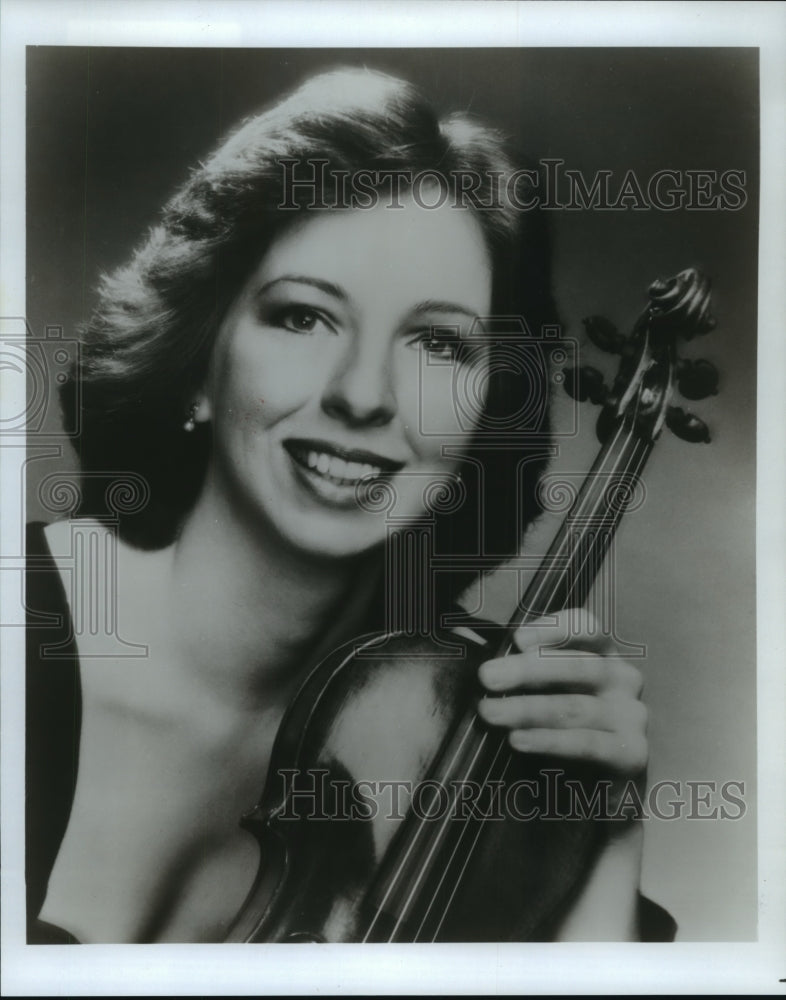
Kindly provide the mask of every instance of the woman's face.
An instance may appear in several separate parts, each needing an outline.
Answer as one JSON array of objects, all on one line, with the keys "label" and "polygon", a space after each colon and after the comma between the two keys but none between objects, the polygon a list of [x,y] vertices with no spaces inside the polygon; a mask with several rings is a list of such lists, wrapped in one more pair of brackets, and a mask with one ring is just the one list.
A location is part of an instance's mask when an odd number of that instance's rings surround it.
[{"label": "woman's face", "polygon": [[472,402],[479,415],[484,399],[486,350],[476,342],[456,352],[457,341],[468,340],[475,318],[489,315],[491,291],[490,262],[478,221],[468,211],[445,207],[429,211],[406,199],[403,207],[319,213],[285,231],[272,246],[229,311],[218,334],[200,413],[213,421],[214,447],[207,481],[297,550],[322,557],[347,557],[369,550],[386,537],[386,512],[369,511],[364,500],[382,480],[396,497],[390,514],[398,523],[424,512],[429,485],[454,477],[460,460],[442,454],[445,444],[459,451],[473,430],[471,407],[455,408],[455,381],[475,387]]}]

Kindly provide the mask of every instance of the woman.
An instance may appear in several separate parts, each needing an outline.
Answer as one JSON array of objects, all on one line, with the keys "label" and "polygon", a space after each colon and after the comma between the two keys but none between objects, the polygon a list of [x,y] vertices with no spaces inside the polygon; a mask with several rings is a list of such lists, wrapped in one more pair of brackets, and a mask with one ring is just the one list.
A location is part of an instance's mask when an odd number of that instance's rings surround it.
[{"label": "woman", "polygon": [[[28,607],[64,611],[65,558],[80,527],[114,538],[103,520],[101,473],[131,471],[150,488],[145,507],[119,517],[115,580],[96,568],[70,588],[71,613],[80,588],[93,587],[104,616],[116,586],[117,635],[146,648],[144,657],[107,656],[87,630],[66,631],[70,669],[37,661],[40,635],[31,631],[28,719],[28,873],[30,940],[127,941],[224,941],[260,865],[258,844],[237,822],[258,801],[281,718],[310,669],[332,650],[378,626],[401,624],[384,613],[396,593],[418,597],[413,632],[429,631],[473,576],[465,570],[423,575],[420,557],[395,580],[383,571],[385,556],[412,524],[429,523],[427,550],[438,556],[483,553],[486,568],[514,552],[520,530],[534,512],[533,489],[542,464],[547,378],[541,365],[510,364],[511,338],[494,338],[495,317],[524,317],[531,331],[552,320],[547,251],[535,212],[523,212],[498,180],[515,172],[498,135],[459,115],[441,122],[413,87],[375,72],[342,70],[315,78],[277,106],[243,125],[184,183],[128,266],[102,281],[98,306],[84,333],[82,363],[64,392],[82,394],[84,499],[78,518],[33,532],[29,550],[40,570],[28,583]],[[639,672],[614,656],[583,617],[579,626],[529,627],[517,635],[518,652],[480,667],[482,720],[508,734],[514,751],[599,768],[617,782],[642,778],[647,760]],[[548,928],[551,937],[628,939],[660,933],[638,895],[641,830],[632,821],[612,831]],[[525,461],[509,449],[485,447],[489,432],[519,412],[525,391],[539,448]],[[422,720],[405,699],[386,705],[405,747]],[[565,657],[548,656],[548,680],[539,650],[544,644],[569,647]],[[577,670],[577,649],[590,654],[592,669]],[[442,503],[451,488],[464,502]],[[519,334],[513,352],[528,350]]]}]

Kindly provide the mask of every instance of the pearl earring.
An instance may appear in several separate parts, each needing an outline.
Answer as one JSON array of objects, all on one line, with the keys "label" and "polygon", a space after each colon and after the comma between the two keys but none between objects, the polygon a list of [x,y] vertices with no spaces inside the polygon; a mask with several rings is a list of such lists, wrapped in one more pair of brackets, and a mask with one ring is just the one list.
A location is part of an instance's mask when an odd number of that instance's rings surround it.
[{"label": "pearl earring", "polygon": [[196,426],[196,422],[195,418],[198,407],[198,403],[194,402],[189,408],[187,418],[183,425],[183,429],[187,432],[193,432]]}]

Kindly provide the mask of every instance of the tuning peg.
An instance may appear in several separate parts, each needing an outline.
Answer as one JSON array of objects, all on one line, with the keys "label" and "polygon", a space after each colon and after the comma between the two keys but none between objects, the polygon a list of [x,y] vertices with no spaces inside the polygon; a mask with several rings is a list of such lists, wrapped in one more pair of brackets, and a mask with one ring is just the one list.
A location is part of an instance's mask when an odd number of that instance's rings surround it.
[{"label": "tuning peg", "polygon": [[589,338],[597,347],[606,352],[613,353],[621,353],[627,339],[619,332],[614,324],[603,316],[593,315],[583,319],[582,322]]},{"label": "tuning peg", "polygon": [[666,424],[675,435],[684,440],[692,443],[707,442],[711,441],[709,431],[705,423],[693,414],[678,407],[671,406],[667,408],[666,419]]},{"label": "tuning peg", "polygon": [[694,326],[686,326],[682,334],[684,340],[688,341],[697,336],[705,335],[715,329],[717,325],[717,320],[707,311],[703,314],[698,316]]},{"label": "tuning peg", "polygon": [[567,368],[563,370],[565,391],[575,400],[582,402],[588,399],[593,403],[598,404],[604,402],[608,396],[609,391],[603,381],[603,374],[598,370],[589,366],[584,366],[580,368]]},{"label": "tuning peg", "polygon": [[679,392],[686,398],[693,400],[699,400],[718,393],[719,374],[716,367],[709,361],[703,359],[693,360],[682,359],[677,364],[677,383]]}]

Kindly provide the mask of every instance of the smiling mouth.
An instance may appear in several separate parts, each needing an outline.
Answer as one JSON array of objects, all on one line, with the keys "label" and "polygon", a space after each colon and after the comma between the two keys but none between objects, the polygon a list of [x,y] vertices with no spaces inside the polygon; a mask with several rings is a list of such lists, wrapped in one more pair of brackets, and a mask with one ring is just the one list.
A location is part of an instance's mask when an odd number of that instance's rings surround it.
[{"label": "smiling mouth", "polygon": [[295,440],[291,439],[284,442],[284,447],[298,466],[314,478],[338,487],[354,488],[361,483],[391,475],[401,468],[403,464],[368,451],[356,449],[346,449],[328,442],[312,440]]}]

